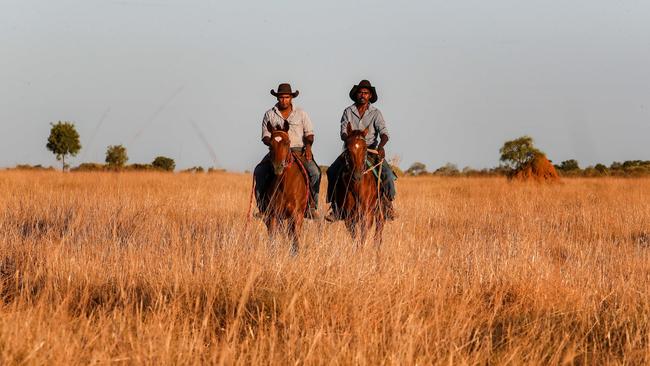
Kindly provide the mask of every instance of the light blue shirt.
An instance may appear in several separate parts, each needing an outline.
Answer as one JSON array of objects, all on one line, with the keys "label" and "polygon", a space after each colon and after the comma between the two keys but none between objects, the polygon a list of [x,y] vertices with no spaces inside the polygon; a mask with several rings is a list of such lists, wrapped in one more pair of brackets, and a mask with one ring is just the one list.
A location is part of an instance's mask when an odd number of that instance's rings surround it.
[{"label": "light blue shirt", "polygon": [[[291,148],[302,148],[304,145],[303,138],[314,134],[312,123],[307,113],[293,104],[292,111],[287,119],[290,126],[288,131]],[[284,123],[284,118],[276,105],[265,113],[262,122],[262,139],[265,137],[270,137],[271,135],[266,126],[267,122],[269,122],[275,127],[283,127]]]},{"label": "light blue shirt", "polygon": [[341,120],[341,135],[346,134],[347,128],[347,124],[350,123],[353,130],[362,130],[368,127],[368,133],[365,138],[368,146],[374,148],[379,144],[381,134],[389,135],[385,120],[379,109],[378,109],[371,104],[365,112],[362,118],[355,104],[353,104],[344,110]]}]

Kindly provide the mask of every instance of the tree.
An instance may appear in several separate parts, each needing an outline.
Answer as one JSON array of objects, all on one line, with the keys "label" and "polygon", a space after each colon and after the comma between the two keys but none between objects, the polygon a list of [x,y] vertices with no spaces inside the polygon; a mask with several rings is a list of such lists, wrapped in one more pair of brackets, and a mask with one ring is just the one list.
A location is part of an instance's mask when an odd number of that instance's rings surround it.
[{"label": "tree", "polygon": [[604,175],[608,174],[608,168],[603,164],[600,163],[596,164],[594,168],[601,174]]},{"label": "tree", "polygon": [[46,145],[47,149],[54,153],[56,157],[56,159],[62,161],[62,171],[66,168],[65,158],[67,155],[76,156],[80,150],[81,146],[78,133],[75,128],[74,124],[70,122],[62,122],[60,121],[55,124],[51,123],[51,129],[47,144]]},{"label": "tree", "polygon": [[417,176],[422,174],[426,174],[426,165],[420,162],[414,162],[405,172],[405,174],[410,175]]},{"label": "tree", "polygon": [[173,159],[167,157],[161,156],[157,156],[151,164],[154,168],[166,171],[173,171],[175,168],[175,163]]},{"label": "tree", "polygon": [[455,164],[451,163],[446,163],[445,165],[439,168],[434,171],[434,175],[451,176],[458,175],[460,172],[458,168]]},{"label": "tree", "polygon": [[537,155],[543,155],[545,154],[533,146],[533,138],[529,136],[523,136],[510,141],[506,141],[499,151],[501,155],[500,160],[509,168],[515,170],[522,167],[533,159]]},{"label": "tree", "polygon": [[127,161],[128,161],[128,157],[127,153],[126,148],[121,145],[112,145],[107,148],[105,161],[110,168],[115,168],[119,169],[123,168]]},{"label": "tree", "polygon": [[566,160],[561,162],[559,166],[556,167],[559,168],[559,169],[566,172],[571,171],[580,170],[579,164],[578,164],[577,160],[573,159],[569,159],[571,160]]}]

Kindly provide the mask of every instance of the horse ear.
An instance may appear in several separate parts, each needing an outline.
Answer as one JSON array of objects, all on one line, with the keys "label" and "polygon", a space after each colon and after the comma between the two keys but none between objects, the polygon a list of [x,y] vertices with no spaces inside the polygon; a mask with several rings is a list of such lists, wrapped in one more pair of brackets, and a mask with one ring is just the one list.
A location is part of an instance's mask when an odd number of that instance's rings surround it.
[{"label": "horse ear", "polygon": [[269,132],[269,133],[273,133],[274,131],[274,129],[270,121],[268,121],[267,120],[266,127]]},{"label": "horse ear", "polygon": [[362,135],[365,137],[368,133],[369,131],[369,127],[367,127],[362,131]]},{"label": "horse ear", "polygon": [[284,119],[286,120],[284,120],[283,131],[288,132],[290,127],[288,120]]},{"label": "horse ear", "polygon": [[353,130],[350,122],[349,121],[346,127],[347,135],[350,136],[352,134]]}]

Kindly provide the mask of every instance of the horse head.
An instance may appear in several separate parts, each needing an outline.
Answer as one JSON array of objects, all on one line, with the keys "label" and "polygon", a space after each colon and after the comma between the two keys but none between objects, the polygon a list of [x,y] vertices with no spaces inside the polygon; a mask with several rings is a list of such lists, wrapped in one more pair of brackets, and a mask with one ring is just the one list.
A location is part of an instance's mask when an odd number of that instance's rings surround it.
[{"label": "horse head", "polygon": [[289,130],[289,123],[286,119],[282,127],[275,128],[269,121],[266,126],[268,131],[271,133],[270,148],[270,155],[275,175],[278,176],[283,174],[284,170],[290,163],[290,141],[288,132]]},{"label": "horse head", "polygon": [[352,172],[352,177],[354,181],[360,181],[363,175],[365,168],[367,153],[367,144],[365,138],[368,132],[368,128],[361,130],[353,130],[351,124],[348,122],[347,129],[347,137],[345,142],[346,152],[346,161]]}]

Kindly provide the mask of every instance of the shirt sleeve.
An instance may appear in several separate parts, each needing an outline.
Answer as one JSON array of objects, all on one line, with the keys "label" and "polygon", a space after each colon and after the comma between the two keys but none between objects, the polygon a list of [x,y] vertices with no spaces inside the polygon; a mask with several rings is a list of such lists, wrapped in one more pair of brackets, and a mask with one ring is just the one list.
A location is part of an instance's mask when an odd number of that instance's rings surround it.
[{"label": "shirt sleeve", "polygon": [[377,115],[375,121],[375,129],[379,135],[380,136],[383,134],[389,137],[390,137],[388,130],[386,126],[386,123],[382,114],[378,109],[377,111]]},{"label": "shirt sleeve", "polygon": [[267,128],[267,123],[271,121],[269,120],[268,112],[264,114],[262,122],[262,135],[261,139],[263,140],[266,137],[271,137],[271,135]]},{"label": "shirt sleeve", "polygon": [[310,119],[309,115],[305,112],[303,110],[303,135],[304,137],[312,135],[314,135],[314,131],[312,122]]},{"label": "shirt sleeve", "polygon": [[350,121],[350,114],[348,113],[348,109],[345,109],[341,118],[340,127],[340,133],[341,139],[345,133],[346,135],[347,133],[347,125]]}]

